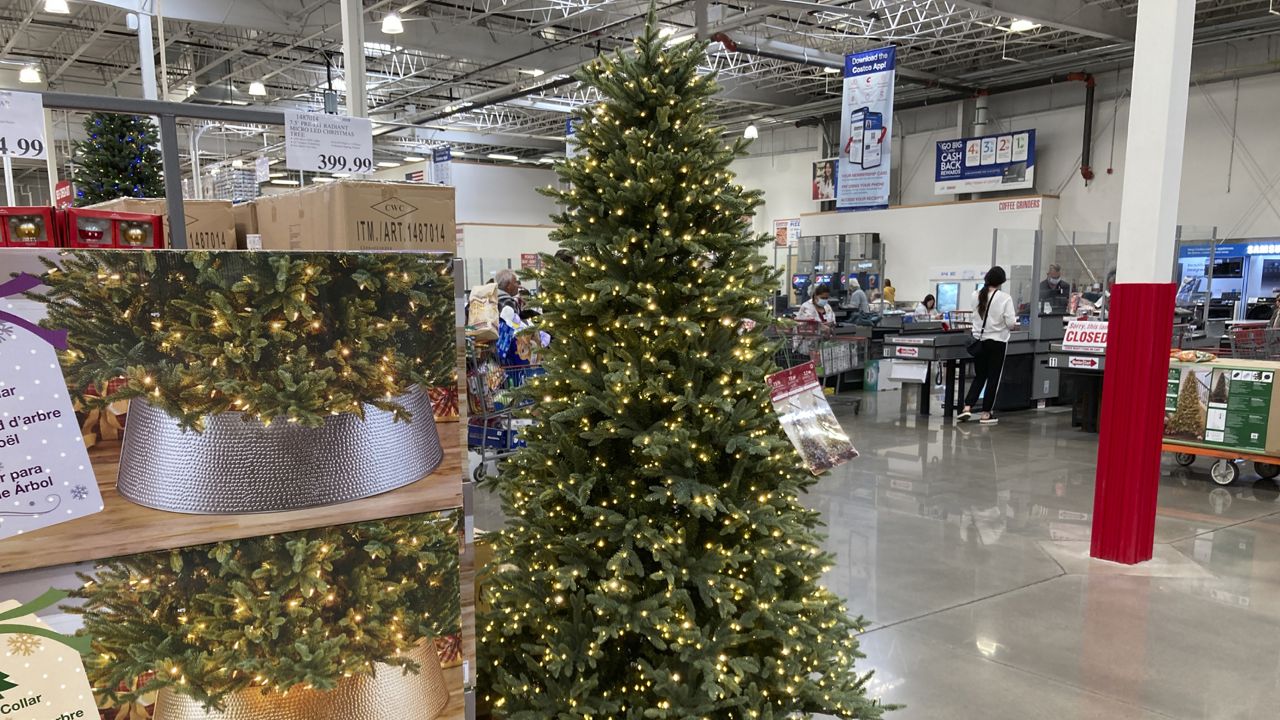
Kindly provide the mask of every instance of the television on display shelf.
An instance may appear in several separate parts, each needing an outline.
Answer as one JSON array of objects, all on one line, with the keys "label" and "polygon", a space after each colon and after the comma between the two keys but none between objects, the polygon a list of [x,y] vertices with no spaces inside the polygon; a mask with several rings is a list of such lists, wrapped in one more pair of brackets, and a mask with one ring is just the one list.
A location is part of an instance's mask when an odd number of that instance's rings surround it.
[{"label": "television on display shelf", "polygon": [[1216,258],[1213,265],[1212,276],[1215,278],[1243,278],[1243,257],[1227,257],[1225,258]]}]

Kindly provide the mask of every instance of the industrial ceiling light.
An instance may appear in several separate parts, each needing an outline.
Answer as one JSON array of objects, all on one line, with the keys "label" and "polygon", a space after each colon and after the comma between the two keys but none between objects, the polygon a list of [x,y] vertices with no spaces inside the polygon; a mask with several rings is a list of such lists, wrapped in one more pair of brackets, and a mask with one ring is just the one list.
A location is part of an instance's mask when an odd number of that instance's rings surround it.
[{"label": "industrial ceiling light", "polygon": [[466,152],[459,150],[455,149],[451,150],[451,157],[463,157],[468,156]]},{"label": "industrial ceiling light", "polygon": [[1024,19],[1014,19],[1009,26],[1009,31],[1013,33],[1020,33],[1025,32],[1039,28],[1040,24]]},{"label": "industrial ceiling light", "polygon": [[835,74],[841,72],[840,68],[836,67],[827,66],[823,68],[823,72],[827,74]]},{"label": "industrial ceiling light", "polygon": [[265,84],[261,81],[252,81],[248,90],[249,95],[261,97],[267,95]]},{"label": "industrial ceiling light", "polygon": [[404,33],[404,28],[403,23],[397,12],[389,12],[383,19],[381,26],[381,31],[385,34],[391,35]]},{"label": "industrial ceiling light", "polygon": [[23,66],[19,73],[19,82],[26,84],[37,84],[42,82],[39,70],[35,65]]},{"label": "industrial ceiling light", "polygon": [[382,161],[377,163],[377,167],[388,168],[393,168],[400,167],[402,163],[393,161]]},{"label": "industrial ceiling light", "polygon": [[537,68],[521,68],[518,72],[534,77],[539,77],[545,74],[544,70]]},{"label": "industrial ceiling light", "polygon": [[70,15],[70,9],[67,0],[46,0],[44,7],[45,13]]},{"label": "industrial ceiling light", "polygon": [[758,129],[754,123],[748,125],[744,130],[743,137],[747,139],[757,139],[759,135]]},{"label": "industrial ceiling light", "polygon": [[425,161],[425,157],[415,156],[407,156],[403,158],[405,162],[420,162]]},{"label": "industrial ceiling light", "polygon": [[503,161],[514,162],[520,160],[517,156],[505,154],[494,153],[490,153],[486,156],[490,159]]}]

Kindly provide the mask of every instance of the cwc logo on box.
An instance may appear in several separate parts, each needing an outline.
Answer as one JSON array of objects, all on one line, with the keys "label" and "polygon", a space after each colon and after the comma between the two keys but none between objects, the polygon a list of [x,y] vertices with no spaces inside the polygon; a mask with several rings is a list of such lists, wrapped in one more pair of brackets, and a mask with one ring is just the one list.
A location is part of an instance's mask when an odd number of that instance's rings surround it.
[{"label": "cwc logo on box", "polygon": [[369,207],[393,219],[399,219],[418,210],[417,207],[397,197],[393,197],[381,201]]}]

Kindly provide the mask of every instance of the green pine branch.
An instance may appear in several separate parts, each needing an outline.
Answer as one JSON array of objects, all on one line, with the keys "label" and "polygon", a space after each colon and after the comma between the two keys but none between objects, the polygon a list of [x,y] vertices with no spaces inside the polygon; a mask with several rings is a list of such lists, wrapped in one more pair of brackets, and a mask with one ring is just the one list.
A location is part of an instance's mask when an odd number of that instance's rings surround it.
[{"label": "green pine branch", "polygon": [[[142,397],[176,417],[184,428],[202,429],[206,415],[238,411],[252,417],[317,426],[333,413],[363,413],[366,402],[408,421],[409,413],[393,399],[416,386],[453,386],[455,379],[452,261],[447,257],[391,253],[298,253],[77,251],[62,254],[56,261],[46,260],[48,293],[30,296],[48,305],[47,326],[69,329],[69,348],[61,354],[71,396],[87,407],[99,407],[121,399]],[[105,387],[120,377],[126,383],[116,391],[105,395]]]},{"label": "green pine branch", "polygon": [[776,720],[823,712],[843,718],[878,718],[886,708],[866,693],[869,676],[856,668],[861,620],[819,582],[835,559],[821,549],[820,516],[802,507],[798,498],[815,482],[781,431],[766,385],[775,346],[763,336],[776,275],[760,251],[769,238],[751,233],[750,217],[762,197],[739,186],[729,165],[745,152],[742,140],[725,142],[707,112],[716,82],[701,70],[706,46],[696,41],[667,47],[652,16],[633,53],[602,57],[580,74],[603,98],[580,113],[577,155],[558,167],[565,189],[546,190],[562,204],[553,238],[578,259],[573,265],[549,259],[540,275],[544,313],[539,326],[554,338],[543,354],[546,373],[523,387],[535,424],[520,431],[528,446],[509,459],[492,486],[500,495],[510,523],[497,537],[479,625],[480,685],[496,716],[505,720],[654,719]]},{"label": "green pine branch", "polygon": [[[100,700],[125,704],[166,687],[218,709],[230,694],[250,687],[278,693],[301,685],[330,690],[346,675],[370,675],[376,662],[414,672],[420,669],[403,654],[422,640],[460,633],[459,545],[460,513],[449,512],[309,530],[119,558],[103,563],[72,596],[87,602],[63,609],[84,616],[84,633],[94,638],[86,669]],[[135,688],[135,679],[152,672],[156,674],[135,690],[121,691],[117,687]]]}]

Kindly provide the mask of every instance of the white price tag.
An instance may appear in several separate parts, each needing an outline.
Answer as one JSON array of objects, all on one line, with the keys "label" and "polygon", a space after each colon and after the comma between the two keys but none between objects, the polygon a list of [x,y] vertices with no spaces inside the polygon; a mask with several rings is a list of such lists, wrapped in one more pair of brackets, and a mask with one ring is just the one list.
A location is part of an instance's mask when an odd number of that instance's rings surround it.
[{"label": "white price tag", "polygon": [[46,158],[46,143],[44,135],[44,119],[42,97],[38,94],[0,90],[0,154],[7,154],[11,157],[42,160]]},{"label": "white price tag", "polygon": [[306,112],[286,111],[286,165],[289,169],[314,172],[369,173],[373,168],[372,124],[369,119]]}]

